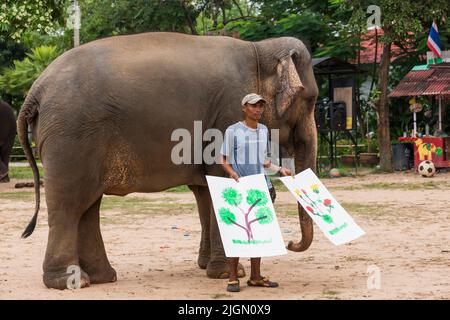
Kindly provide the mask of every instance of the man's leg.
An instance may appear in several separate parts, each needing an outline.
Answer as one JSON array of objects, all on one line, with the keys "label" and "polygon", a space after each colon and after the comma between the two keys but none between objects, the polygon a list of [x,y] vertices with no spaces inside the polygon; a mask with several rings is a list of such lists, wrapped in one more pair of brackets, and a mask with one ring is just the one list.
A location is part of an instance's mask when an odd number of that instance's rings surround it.
[{"label": "man's leg", "polygon": [[229,258],[230,273],[229,280],[232,281],[236,281],[238,278],[237,272],[238,268],[239,261],[239,257],[235,257],[237,258]]},{"label": "man's leg", "polygon": [[261,258],[259,257],[257,258],[251,258],[251,272],[250,279],[253,280],[257,281],[261,279],[261,277],[262,279],[260,270]]},{"label": "man's leg", "polygon": [[270,287],[273,288],[278,287],[278,283],[276,282],[268,281],[270,280],[266,277],[263,278],[260,271],[261,259],[260,257],[256,258],[251,258],[251,274],[250,278],[247,283],[250,286],[266,287]]},{"label": "man's leg", "polygon": [[228,258],[229,270],[229,279],[227,287],[227,291],[230,292],[239,292],[240,290],[240,284],[238,279],[238,275],[239,257],[235,257],[233,258]]}]

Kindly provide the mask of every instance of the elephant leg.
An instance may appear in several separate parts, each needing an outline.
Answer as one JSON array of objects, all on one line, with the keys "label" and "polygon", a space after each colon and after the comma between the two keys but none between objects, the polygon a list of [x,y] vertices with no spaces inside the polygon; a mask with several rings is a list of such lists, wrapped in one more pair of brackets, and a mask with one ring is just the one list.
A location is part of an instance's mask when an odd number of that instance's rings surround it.
[{"label": "elephant leg", "polygon": [[198,264],[201,269],[206,269],[207,265],[210,260],[211,253],[210,240],[210,216],[211,200],[208,189],[207,187],[197,186],[188,186],[193,191],[196,201],[198,208],[202,231],[201,234],[200,248],[199,249]]},{"label": "elephant leg", "polygon": [[4,145],[0,147],[0,182],[9,182],[8,171],[8,167],[9,161],[10,151],[8,151],[8,146]]},{"label": "elephant leg", "polygon": [[[230,269],[229,262],[225,255],[223,244],[221,239],[217,221],[213,208],[211,203],[210,210],[210,228],[211,250],[211,258],[207,266],[207,276],[211,278],[217,278],[224,279],[229,278],[230,273]],[[243,266],[239,263],[237,274],[239,278],[245,277],[245,272]]]},{"label": "elephant leg", "polygon": [[[47,247],[43,267],[44,274],[43,279],[45,285],[50,288],[67,289],[70,281],[77,287],[85,287],[90,285],[89,275],[80,267],[78,241],[80,222],[84,214],[88,212],[91,208],[99,205],[98,201],[103,192],[101,182],[94,180],[92,175],[87,175],[84,170],[71,170],[70,168],[78,168],[74,165],[78,159],[70,158],[55,159],[51,158],[46,158],[42,161],[47,164],[45,187],[46,200],[47,204],[49,230]],[[87,169],[89,164],[85,163]]]},{"label": "elephant leg", "polygon": [[92,284],[99,283],[116,282],[117,278],[116,272],[111,266],[107,257],[100,229],[100,217],[99,212],[102,196],[100,196],[95,202],[81,217],[78,228],[78,249],[79,263],[81,267],[89,276],[90,281]]},{"label": "elephant leg", "polygon": [[[229,269],[228,260],[226,259],[218,227],[216,221],[215,223],[215,228],[212,221],[216,220],[208,187],[204,186],[189,186],[195,196],[199,212],[202,230],[198,260],[198,264],[201,269],[207,269],[207,275],[211,278],[228,278],[229,274]],[[245,273],[242,265],[239,263],[238,270],[238,277],[244,277]]]},{"label": "elephant leg", "polygon": [[[83,287],[89,286],[90,282],[89,276],[79,267],[77,242],[78,230],[78,226],[81,214],[75,212],[71,212],[63,208],[48,206],[49,231],[47,247],[43,268],[44,269],[43,282],[48,288],[63,289],[67,289],[72,278],[75,282],[76,286]],[[76,269],[75,274],[77,278],[73,278],[71,272]]]},{"label": "elephant leg", "polygon": [[[0,156],[0,182],[9,182],[8,173],[8,169],[6,165],[5,165]],[[1,147],[0,150],[1,152]]]}]

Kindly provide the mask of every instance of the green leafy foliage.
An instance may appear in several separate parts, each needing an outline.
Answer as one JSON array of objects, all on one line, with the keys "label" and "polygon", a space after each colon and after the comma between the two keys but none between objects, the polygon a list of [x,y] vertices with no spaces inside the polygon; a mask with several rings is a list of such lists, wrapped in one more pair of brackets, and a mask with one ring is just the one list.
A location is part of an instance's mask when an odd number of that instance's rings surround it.
[{"label": "green leafy foliage", "polygon": [[236,217],[234,213],[230,210],[226,208],[220,208],[219,211],[219,215],[221,219],[225,224],[229,225],[234,224],[232,223],[236,221]]},{"label": "green leafy foliage", "polygon": [[247,191],[247,195],[246,200],[249,205],[251,205],[256,204],[254,203],[258,200],[260,201],[255,205],[258,206],[264,206],[268,201],[268,199],[266,193],[260,190],[256,189],[251,189]]},{"label": "green leafy foliage", "polygon": [[99,0],[85,0],[80,2],[80,6],[82,18],[80,34],[80,38],[83,43],[91,41],[96,39],[119,34],[128,34],[152,31],[169,31],[187,33],[192,33],[188,21],[195,21],[198,14],[191,1],[153,1],[145,0],[123,1]]},{"label": "green leafy foliage", "polygon": [[66,0],[3,0],[0,6],[0,37],[6,37],[18,42],[20,42],[23,34],[26,30],[34,30],[40,33],[51,33],[57,28],[58,22],[62,22],[63,10]]},{"label": "green leafy foliage", "polygon": [[37,79],[41,73],[59,54],[58,50],[53,46],[39,46],[41,47],[34,48],[31,53],[26,53],[27,57],[21,61],[16,60],[13,67],[5,69],[3,73],[0,77],[0,90],[12,95],[25,96],[33,83]]},{"label": "green leafy foliage", "polygon": [[274,217],[273,212],[267,207],[261,207],[263,208],[259,208],[255,214],[256,218],[260,220],[257,221],[261,224],[267,224],[273,221]]},{"label": "green leafy foliage", "polygon": [[227,203],[233,206],[236,206],[240,204],[242,200],[242,194],[240,193],[235,189],[230,187],[231,188],[227,188],[222,191],[222,196],[226,203]]}]

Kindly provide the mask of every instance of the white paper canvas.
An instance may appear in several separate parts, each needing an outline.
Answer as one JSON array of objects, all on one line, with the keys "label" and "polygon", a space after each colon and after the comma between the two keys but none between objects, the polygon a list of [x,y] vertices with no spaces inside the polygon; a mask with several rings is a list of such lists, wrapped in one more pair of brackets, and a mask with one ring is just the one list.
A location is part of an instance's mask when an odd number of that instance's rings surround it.
[{"label": "white paper canvas", "polygon": [[258,174],[239,178],[239,183],[233,179],[211,176],[206,176],[226,256],[229,257],[261,257],[281,255],[286,254],[286,250],[264,175],[265,174]]},{"label": "white paper canvas", "polygon": [[359,237],[365,233],[354,221],[350,215],[346,211],[335,199],[310,168],[292,177],[281,177],[280,179],[286,186],[329,240],[336,245],[347,243]]}]

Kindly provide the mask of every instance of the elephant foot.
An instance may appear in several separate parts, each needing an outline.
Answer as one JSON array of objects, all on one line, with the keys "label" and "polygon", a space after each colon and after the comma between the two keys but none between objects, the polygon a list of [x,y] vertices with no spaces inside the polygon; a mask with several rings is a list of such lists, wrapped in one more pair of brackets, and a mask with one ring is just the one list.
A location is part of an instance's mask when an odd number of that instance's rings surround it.
[{"label": "elephant foot", "polygon": [[43,281],[46,287],[56,289],[62,290],[67,289],[78,289],[90,286],[90,279],[87,273],[77,266],[74,267],[78,267],[78,269],[68,270],[68,272],[44,272]]},{"label": "elephant foot", "polygon": [[[10,179],[7,173],[6,175],[0,178],[0,183],[6,183],[10,182]],[[0,175],[1,177],[1,173]]]},{"label": "elephant foot", "polygon": [[[226,261],[220,262],[212,262],[210,261],[207,265],[207,275],[209,278],[218,279],[228,279],[230,274],[229,269],[229,265]],[[238,273],[237,271],[238,278],[242,278],[246,276],[243,266],[239,262],[238,267]]]},{"label": "elephant foot", "polygon": [[101,271],[88,271],[89,273],[90,283],[93,284],[100,284],[105,283],[116,282],[117,280],[117,274],[115,270],[111,267]]},{"label": "elephant foot", "polygon": [[201,268],[199,269],[206,269],[208,264],[210,260],[210,258],[209,256],[205,256],[199,255],[198,258],[197,262],[199,267]]}]

